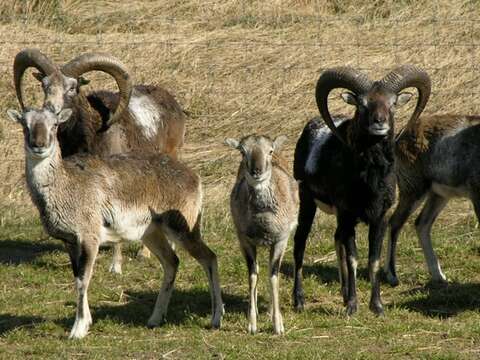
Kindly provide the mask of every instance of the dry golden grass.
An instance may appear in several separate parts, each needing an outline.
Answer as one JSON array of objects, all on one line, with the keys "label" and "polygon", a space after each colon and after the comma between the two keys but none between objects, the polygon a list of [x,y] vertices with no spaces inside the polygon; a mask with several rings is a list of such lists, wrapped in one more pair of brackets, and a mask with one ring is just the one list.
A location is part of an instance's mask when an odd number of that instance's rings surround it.
[{"label": "dry golden grass", "polygon": [[[373,77],[379,77],[394,66],[409,62],[427,68],[433,80],[434,92],[426,113],[480,113],[477,98],[480,83],[476,65],[480,52],[480,11],[479,1],[407,1],[379,0],[370,2],[297,0],[283,1],[245,1],[153,0],[149,1],[7,0],[0,3],[0,71],[1,110],[17,106],[12,83],[12,62],[16,52],[25,47],[37,47],[57,61],[64,62],[85,51],[105,51],[119,57],[128,65],[138,82],[159,83],[174,93],[183,107],[193,115],[189,119],[185,159],[203,175],[208,203],[224,202],[232,180],[237,161],[236,155],[222,146],[223,137],[259,132],[275,135],[283,133],[290,137],[286,153],[291,158],[295,142],[307,119],[317,114],[313,93],[314,85],[322,69],[338,65],[351,65],[365,70]],[[0,126],[0,209],[11,209],[13,204],[22,212],[30,207],[23,182],[23,154],[20,128],[2,121]],[[31,76],[26,82],[33,104],[41,101],[40,88]],[[112,87],[111,79],[95,74],[94,88]],[[398,121],[400,127],[412,110],[412,106],[399,112]],[[344,112],[352,110],[335,100],[333,107]],[[463,211],[468,211],[470,207],[461,204]]]}]

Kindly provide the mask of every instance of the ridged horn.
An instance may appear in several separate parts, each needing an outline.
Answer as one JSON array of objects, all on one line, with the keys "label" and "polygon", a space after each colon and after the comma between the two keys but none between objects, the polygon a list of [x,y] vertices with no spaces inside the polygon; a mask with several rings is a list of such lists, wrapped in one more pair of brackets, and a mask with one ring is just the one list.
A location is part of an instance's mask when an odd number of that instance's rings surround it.
[{"label": "ridged horn", "polygon": [[15,56],[13,68],[14,78],[14,82],[17,98],[23,111],[24,107],[22,89],[22,79],[25,72],[28,68],[33,67],[40,71],[43,74],[47,76],[58,70],[58,67],[45,55],[37,49],[33,48],[28,48],[21,51]]},{"label": "ridged horn", "polygon": [[316,100],[319,111],[326,124],[337,137],[346,145],[346,141],[339,133],[331,117],[328,107],[328,96],[331,91],[337,88],[344,88],[352,92],[357,95],[367,92],[372,86],[372,82],[367,76],[367,75],[350,67],[338,67],[336,68],[328,69],[321,74],[316,86]]},{"label": "ridged horn", "polygon": [[119,93],[120,97],[118,105],[115,111],[111,116],[107,124],[109,126],[116,122],[124,112],[128,105],[132,90],[132,82],[126,66],[121,61],[110,55],[101,53],[85,53],[72,60],[61,68],[62,73],[66,76],[78,79],[82,74],[92,71],[102,71],[112,76],[115,80],[119,89]]},{"label": "ridged horn", "polygon": [[413,65],[407,64],[396,68],[386,75],[380,82],[383,87],[397,94],[403,90],[410,87],[414,87],[418,90],[419,96],[415,109],[409,121],[407,126],[412,126],[416,122],[423,111],[429,99],[431,92],[431,80],[428,74],[424,70]]}]

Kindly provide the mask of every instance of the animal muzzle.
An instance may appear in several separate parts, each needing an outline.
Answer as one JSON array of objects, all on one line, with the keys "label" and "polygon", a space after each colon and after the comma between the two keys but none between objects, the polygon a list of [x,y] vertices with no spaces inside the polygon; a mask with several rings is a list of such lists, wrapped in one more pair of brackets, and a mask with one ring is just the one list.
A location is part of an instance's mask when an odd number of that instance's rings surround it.
[{"label": "animal muzzle", "polygon": [[28,141],[28,146],[30,150],[33,154],[40,155],[44,154],[49,150],[50,146],[49,135],[47,130],[44,124],[36,124],[30,133]]},{"label": "animal muzzle", "polygon": [[385,116],[377,116],[370,121],[370,124],[368,130],[371,135],[382,136],[383,136],[387,135],[390,129],[390,125]]},{"label": "animal muzzle", "polygon": [[379,136],[383,136],[387,135],[390,129],[390,126],[387,124],[389,123],[374,123],[370,125],[368,130],[370,134]]},{"label": "animal muzzle", "polygon": [[262,168],[256,167],[254,167],[250,169],[250,174],[253,179],[258,180],[262,178],[264,173],[264,170]]}]

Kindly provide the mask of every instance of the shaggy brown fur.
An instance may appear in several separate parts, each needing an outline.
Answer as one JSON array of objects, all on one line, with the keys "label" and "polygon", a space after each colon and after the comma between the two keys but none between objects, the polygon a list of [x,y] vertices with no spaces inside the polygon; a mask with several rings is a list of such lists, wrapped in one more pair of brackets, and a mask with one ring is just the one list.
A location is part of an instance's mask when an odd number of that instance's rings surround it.
[{"label": "shaggy brown fur", "polygon": [[187,167],[168,155],[151,153],[143,154],[135,153],[114,155],[109,157],[87,154],[80,154],[62,159],[56,132],[58,123],[66,121],[71,114],[71,110],[67,109],[61,111],[58,118],[52,113],[44,109],[40,111],[29,110],[22,115],[12,110],[8,112],[10,117],[23,125],[25,137],[27,183],[33,201],[39,210],[44,227],[50,235],[64,241],[70,256],[79,294],[76,319],[70,335],[71,339],[85,337],[92,322],[87,297],[87,291],[99,245],[106,242],[131,241],[142,241],[160,260],[164,269],[164,280],[153,312],[148,322],[148,326],[157,326],[164,320],[178,267],[178,259],[170,243],[179,244],[201,263],[209,279],[212,298],[212,327],[219,327],[223,313],[216,256],[203,242],[200,229],[202,195],[200,178]]}]

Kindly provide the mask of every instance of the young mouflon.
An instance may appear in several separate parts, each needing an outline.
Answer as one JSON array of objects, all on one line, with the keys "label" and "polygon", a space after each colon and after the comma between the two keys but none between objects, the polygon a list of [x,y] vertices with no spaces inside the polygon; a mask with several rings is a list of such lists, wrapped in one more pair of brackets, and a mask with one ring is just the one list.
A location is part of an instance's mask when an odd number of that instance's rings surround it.
[{"label": "young mouflon", "polygon": [[256,259],[257,247],[262,245],[270,248],[269,268],[271,304],[271,315],[275,334],[284,334],[284,327],[279,302],[279,281],[278,276],[282,258],[286,248],[288,239],[297,222],[298,204],[298,187],[296,182],[286,169],[285,160],[280,156],[279,151],[282,144],[286,139],[285,135],[278,137],[272,141],[269,137],[258,135],[249,135],[238,141],[230,138],[225,140],[226,145],[238,150],[242,155],[242,160],[239,167],[236,181],[232,191],[230,201],[233,220],[236,228],[241,251],[246,260],[249,276],[249,288],[250,294],[248,316],[249,322],[248,329],[253,335],[257,330],[257,279],[258,267]]},{"label": "young mouflon", "polygon": [[87,298],[87,292],[99,246],[105,242],[132,241],[141,241],[160,259],[164,272],[163,282],[152,314],[148,321],[148,326],[157,326],[164,320],[173,288],[179,261],[170,243],[175,243],[185,248],[203,267],[208,277],[212,299],[212,327],[219,327],[223,313],[223,306],[220,288],[216,256],[201,239],[201,221],[202,191],[199,177],[183,164],[165,154],[121,154],[103,158],[88,154],[78,155],[62,158],[57,133],[60,124],[68,120],[71,114],[71,109],[64,109],[57,115],[46,109],[38,110],[26,110],[22,113],[8,109],[9,117],[22,125],[24,134],[27,185],[32,199],[40,213],[41,220],[48,234],[63,241],[70,257],[78,295],[76,318],[69,338],[81,338],[86,335],[92,320]]}]

